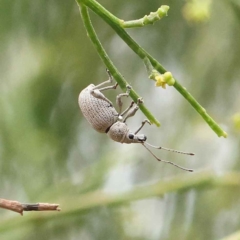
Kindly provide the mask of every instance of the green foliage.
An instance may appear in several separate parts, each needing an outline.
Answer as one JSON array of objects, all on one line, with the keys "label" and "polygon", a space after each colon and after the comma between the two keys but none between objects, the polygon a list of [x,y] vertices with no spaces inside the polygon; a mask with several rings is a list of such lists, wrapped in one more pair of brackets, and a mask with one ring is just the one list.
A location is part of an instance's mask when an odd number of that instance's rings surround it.
[{"label": "green foliage", "polygon": [[[239,131],[232,119],[239,114],[239,65],[240,61],[239,46],[239,1],[213,1],[209,13],[209,19],[203,23],[186,21],[182,13],[187,1],[167,1],[170,8],[169,17],[143,28],[128,30],[130,34],[188,88],[199,101],[229,132],[229,139],[217,139],[200,118],[172,88],[165,90],[157,88],[149,81],[141,61],[135,55],[128,51],[125,45],[106,24],[90,11],[90,16],[101,41],[112,60],[124,75],[145,100],[146,105],[162,123],[161,129],[149,125],[143,129],[150,142],[172,148],[194,151],[196,155],[194,159],[169,153],[156,152],[161,157],[193,168],[200,173],[184,173],[177,169],[157,162],[138,145],[130,146],[113,143],[106,136],[94,132],[82,117],[77,104],[77,98],[80,91],[90,83],[100,83],[106,79],[105,67],[100,60],[87,37],[79,15],[78,6],[74,1],[35,1],[23,0],[19,1],[1,1],[0,16],[1,49],[0,62],[0,170],[1,192],[0,197],[25,202],[53,202],[61,204],[62,212],[28,212],[22,217],[1,208],[1,239],[95,239],[163,239],[222,239],[240,230],[239,186],[240,150]],[[140,19],[145,15],[155,11],[164,3],[156,0],[146,1],[133,0],[131,1],[102,1],[103,6],[121,19]],[[139,112],[129,123],[130,128],[135,129],[145,117]],[[106,95],[114,102],[116,93],[110,92]],[[197,176],[201,176],[202,184],[196,185]],[[186,189],[179,188],[185,179]],[[210,174],[203,169],[213,169]]]}]

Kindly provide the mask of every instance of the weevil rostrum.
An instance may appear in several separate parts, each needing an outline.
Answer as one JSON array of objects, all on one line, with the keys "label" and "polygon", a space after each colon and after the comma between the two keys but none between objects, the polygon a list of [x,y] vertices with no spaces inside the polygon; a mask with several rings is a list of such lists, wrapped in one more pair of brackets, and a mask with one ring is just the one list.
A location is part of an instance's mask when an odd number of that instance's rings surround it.
[{"label": "weevil rostrum", "polygon": [[144,134],[139,134],[139,132],[143,127],[146,123],[150,124],[149,120],[144,120],[138,129],[134,132],[131,131],[126,124],[126,120],[130,117],[134,116],[139,108],[139,104],[142,104],[142,99],[138,99],[137,103],[131,102],[130,106],[126,110],[122,111],[122,97],[128,97],[130,92],[131,87],[127,85],[127,91],[116,96],[116,102],[119,108],[119,112],[117,112],[112,103],[102,92],[106,90],[112,89],[116,89],[118,84],[110,86],[105,85],[112,83],[113,79],[109,71],[107,70],[109,76],[108,80],[98,85],[91,84],[84,89],[80,92],[78,100],[79,106],[83,114],[86,119],[95,130],[101,133],[105,133],[113,140],[117,142],[130,144],[131,143],[139,143],[143,145],[150,153],[153,157],[160,161],[171,164],[183,170],[191,172],[194,170],[182,167],[174,163],[169,161],[163,160],[157,157],[146,145],[157,149],[161,149],[188,155],[195,155],[192,153],[188,153],[166,148],[154,146],[146,142],[147,138]]}]

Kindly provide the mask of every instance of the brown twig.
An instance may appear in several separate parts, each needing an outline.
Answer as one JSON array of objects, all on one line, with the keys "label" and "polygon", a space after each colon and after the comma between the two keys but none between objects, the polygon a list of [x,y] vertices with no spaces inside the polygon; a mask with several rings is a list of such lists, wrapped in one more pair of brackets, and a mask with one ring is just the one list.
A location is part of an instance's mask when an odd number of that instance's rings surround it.
[{"label": "brown twig", "polygon": [[60,211],[59,204],[41,203],[27,204],[29,203],[19,203],[21,202],[11,200],[3,199],[0,198],[0,208],[8,209],[21,214],[22,215],[23,215],[23,211]]}]

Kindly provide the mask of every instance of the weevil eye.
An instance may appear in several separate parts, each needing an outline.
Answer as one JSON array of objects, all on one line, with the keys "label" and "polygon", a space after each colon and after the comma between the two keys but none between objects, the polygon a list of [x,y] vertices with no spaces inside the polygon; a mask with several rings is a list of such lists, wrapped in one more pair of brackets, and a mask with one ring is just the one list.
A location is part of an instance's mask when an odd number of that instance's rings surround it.
[{"label": "weevil eye", "polygon": [[129,139],[134,139],[134,134],[130,134],[128,135]]}]

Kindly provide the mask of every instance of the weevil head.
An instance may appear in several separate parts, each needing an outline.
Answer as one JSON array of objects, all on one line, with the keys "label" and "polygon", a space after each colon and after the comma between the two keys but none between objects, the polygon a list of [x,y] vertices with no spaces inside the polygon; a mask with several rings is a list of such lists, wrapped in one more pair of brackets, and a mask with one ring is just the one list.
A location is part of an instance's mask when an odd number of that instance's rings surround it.
[{"label": "weevil head", "polygon": [[131,132],[126,124],[127,123],[120,122],[118,121],[112,125],[107,133],[109,137],[113,140],[117,142],[130,144],[131,143],[141,143],[146,141],[147,137],[143,134],[135,134]]}]

